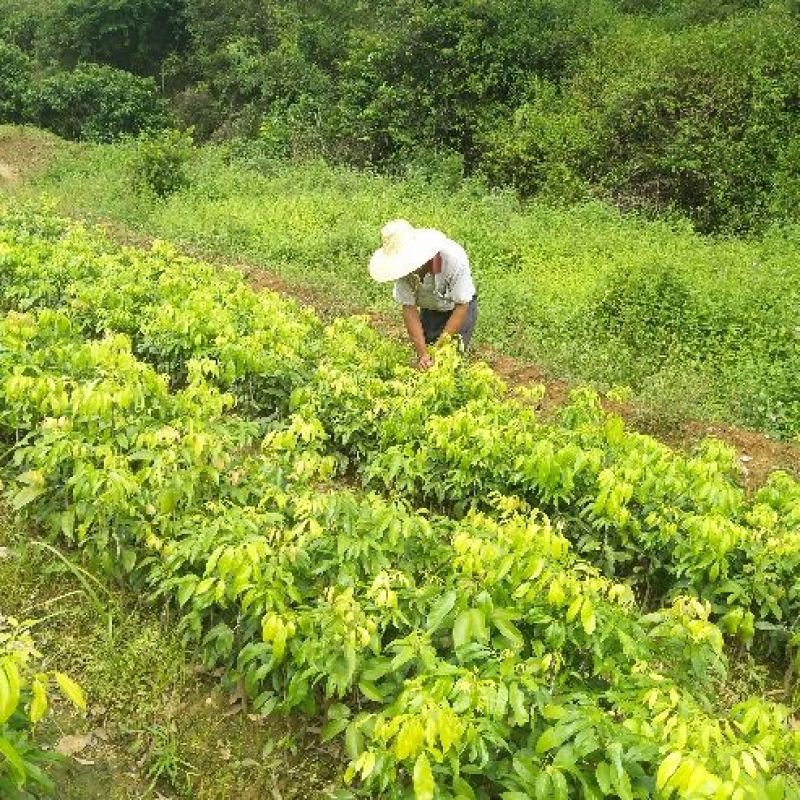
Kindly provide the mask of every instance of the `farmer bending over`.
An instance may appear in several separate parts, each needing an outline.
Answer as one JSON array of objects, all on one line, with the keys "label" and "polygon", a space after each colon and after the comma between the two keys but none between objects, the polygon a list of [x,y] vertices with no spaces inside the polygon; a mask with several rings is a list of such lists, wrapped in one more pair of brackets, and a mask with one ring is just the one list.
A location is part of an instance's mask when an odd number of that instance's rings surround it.
[{"label": "farmer bending over", "polygon": [[394,281],[393,298],[403,307],[403,317],[408,334],[415,349],[420,369],[427,369],[434,363],[425,346],[437,341],[443,336],[459,336],[464,349],[468,346],[477,317],[477,296],[466,253],[462,247],[435,229],[415,228],[404,219],[389,221],[381,230],[382,247],[373,254],[369,266],[370,275],[378,282]]}]

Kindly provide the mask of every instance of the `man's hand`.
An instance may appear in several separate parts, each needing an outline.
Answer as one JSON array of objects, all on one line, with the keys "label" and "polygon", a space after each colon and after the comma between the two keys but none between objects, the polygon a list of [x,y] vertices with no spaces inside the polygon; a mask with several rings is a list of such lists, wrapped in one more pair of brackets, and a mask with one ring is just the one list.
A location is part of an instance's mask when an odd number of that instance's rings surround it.
[{"label": "man's hand", "polygon": [[433,358],[428,354],[426,353],[419,356],[417,363],[418,367],[421,371],[425,371],[432,367],[434,363]]}]

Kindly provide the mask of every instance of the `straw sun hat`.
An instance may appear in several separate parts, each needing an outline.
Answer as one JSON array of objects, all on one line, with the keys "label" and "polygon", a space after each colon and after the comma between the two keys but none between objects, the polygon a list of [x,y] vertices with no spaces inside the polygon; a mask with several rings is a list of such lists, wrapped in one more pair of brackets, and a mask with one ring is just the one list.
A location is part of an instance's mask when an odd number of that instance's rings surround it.
[{"label": "straw sun hat", "polygon": [[369,264],[369,272],[372,278],[380,283],[399,279],[409,274],[424,264],[438,253],[446,241],[445,235],[436,229],[414,228],[407,220],[397,219],[387,223],[381,230],[382,247],[373,254]]}]

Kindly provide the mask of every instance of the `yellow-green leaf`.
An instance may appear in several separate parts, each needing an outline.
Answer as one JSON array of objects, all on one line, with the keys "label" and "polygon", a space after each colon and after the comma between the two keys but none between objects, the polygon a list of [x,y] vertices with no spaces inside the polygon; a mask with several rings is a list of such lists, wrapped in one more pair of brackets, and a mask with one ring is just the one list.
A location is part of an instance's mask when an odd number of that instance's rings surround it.
[{"label": "yellow-green leaf", "polygon": [[422,724],[418,719],[414,718],[405,722],[397,736],[395,742],[395,754],[398,760],[402,761],[407,758],[412,757],[418,752],[422,745],[424,737],[424,732]]},{"label": "yellow-green leaf", "polygon": [[82,688],[66,674],[55,671],[54,676],[63,694],[78,708],[82,710],[86,710],[86,699],[85,694]]},{"label": "yellow-green leaf", "polygon": [[662,791],[679,766],[683,757],[682,753],[676,751],[669,754],[664,760],[657,771],[656,778],[656,787],[658,791]]},{"label": "yellow-green leaf", "polygon": [[566,620],[569,624],[576,618],[579,612],[584,601],[584,597],[580,596],[571,602],[566,614]]},{"label": "yellow-green leaf", "polygon": [[454,743],[460,739],[461,733],[461,726],[459,721],[455,714],[449,709],[444,709],[439,713],[438,720],[438,733],[441,744],[442,752],[446,753]]},{"label": "yellow-green leaf", "polygon": [[597,766],[595,772],[595,776],[601,791],[604,795],[608,795],[612,792],[611,767],[609,763],[605,761],[601,761]]},{"label": "yellow-green leaf", "polygon": [[540,754],[559,745],[561,743],[559,739],[557,728],[553,727],[549,727],[542,733],[537,741],[536,748],[536,753]]},{"label": "yellow-green leaf", "polygon": [[549,604],[557,607],[563,604],[566,596],[563,588],[559,580],[556,579],[551,582],[548,592],[547,600]]},{"label": "yellow-green leaf", "polygon": [[376,762],[376,757],[374,753],[370,751],[366,751],[359,757],[359,766],[361,773],[362,780],[366,780],[370,775],[374,769]]},{"label": "yellow-green leaf", "polygon": [[454,590],[444,595],[434,606],[429,613],[426,622],[426,627],[428,631],[433,632],[439,627],[446,617],[454,607],[458,596]]},{"label": "yellow-green leaf", "polygon": [[415,800],[433,800],[434,794],[435,784],[431,768],[429,762],[425,753],[421,753],[416,760],[413,772],[413,783],[415,795]]},{"label": "yellow-green leaf", "polygon": [[769,770],[769,764],[765,757],[763,752],[757,747],[753,747],[750,751],[751,754],[760,768],[767,773]]},{"label": "yellow-green leaf", "polygon": [[551,777],[553,796],[553,800],[568,800],[569,792],[567,782],[562,772],[558,771],[553,771]]},{"label": "yellow-green leaf", "polygon": [[26,777],[26,769],[23,760],[15,748],[4,738],[0,738],[0,752],[9,762],[12,768],[17,774],[18,778],[18,782],[20,786]]},{"label": "yellow-green leaf", "polygon": [[591,635],[596,628],[596,619],[592,604],[589,598],[585,598],[580,615],[582,626],[587,635]]},{"label": "yellow-green leaf", "polygon": [[453,791],[457,800],[476,800],[475,795],[470,785],[462,778],[456,777],[453,781]]},{"label": "yellow-green leaf", "polygon": [[31,684],[32,698],[29,710],[29,717],[31,722],[35,724],[42,719],[46,712],[48,705],[46,693],[44,686],[39,679],[34,678]]},{"label": "yellow-green leaf", "polygon": [[479,609],[470,609],[459,614],[454,623],[453,632],[453,643],[457,650],[476,640],[481,641],[485,641],[488,635],[485,618],[483,612]]},{"label": "yellow-green leaf", "polygon": [[365,697],[375,702],[384,702],[385,699],[383,694],[374,682],[363,679],[358,684],[359,689]]},{"label": "yellow-green leaf", "polygon": [[19,702],[20,694],[20,679],[18,670],[16,664],[8,658],[0,664],[0,724],[4,723],[14,712]]},{"label": "yellow-green leaf", "polygon": [[165,515],[171,514],[177,506],[179,498],[178,492],[172,488],[168,488],[161,492],[158,498],[158,506],[161,513]]},{"label": "yellow-green leaf", "polygon": [[0,662],[0,724],[3,724],[10,715],[12,711],[9,711],[10,703],[10,689],[8,679],[4,668],[4,664]]},{"label": "yellow-green leaf", "polygon": [[757,774],[758,770],[752,755],[747,751],[743,751],[741,754],[741,760],[745,771],[750,777],[755,778]]},{"label": "yellow-green leaf", "polygon": [[710,775],[703,765],[698,763],[694,765],[687,781],[685,789],[686,793],[691,796],[709,781]]},{"label": "yellow-green leaf", "polygon": [[549,800],[552,796],[552,785],[551,778],[548,772],[541,771],[536,778],[534,786],[534,793],[536,800]]},{"label": "yellow-green leaf", "polygon": [[12,507],[14,511],[18,511],[35,500],[44,493],[44,489],[37,486],[28,486],[19,491],[12,500]]}]

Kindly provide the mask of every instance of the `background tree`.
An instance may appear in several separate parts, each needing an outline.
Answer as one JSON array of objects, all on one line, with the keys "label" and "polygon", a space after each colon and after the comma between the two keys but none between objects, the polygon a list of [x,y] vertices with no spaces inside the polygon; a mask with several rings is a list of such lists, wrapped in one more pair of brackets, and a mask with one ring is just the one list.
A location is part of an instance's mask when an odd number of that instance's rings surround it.
[{"label": "background tree", "polygon": [[159,73],[162,63],[170,54],[182,51],[187,42],[186,14],[183,0],[55,0],[43,19],[37,42],[42,55],[56,58],[63,66],[71,67],[80,62],[101,63],[142,75],[155,75]]}]

